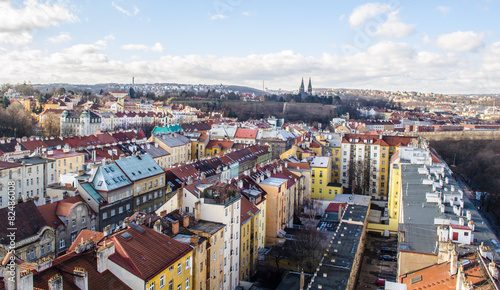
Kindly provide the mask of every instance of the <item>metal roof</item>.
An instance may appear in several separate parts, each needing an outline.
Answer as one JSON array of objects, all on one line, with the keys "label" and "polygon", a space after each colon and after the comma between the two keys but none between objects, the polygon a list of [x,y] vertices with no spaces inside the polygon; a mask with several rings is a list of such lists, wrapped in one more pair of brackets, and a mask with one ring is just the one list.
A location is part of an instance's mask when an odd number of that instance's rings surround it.
[{"label": "metal roof", "polygon": [[155,162],[151,156],[146,154],[136,156],[132,156],[122,159],[116,160],[116,163],[120,168],[127,176],[131,181],[136,181],[145,178],[151,177],[159,174],[164,173],[164,170]]}]

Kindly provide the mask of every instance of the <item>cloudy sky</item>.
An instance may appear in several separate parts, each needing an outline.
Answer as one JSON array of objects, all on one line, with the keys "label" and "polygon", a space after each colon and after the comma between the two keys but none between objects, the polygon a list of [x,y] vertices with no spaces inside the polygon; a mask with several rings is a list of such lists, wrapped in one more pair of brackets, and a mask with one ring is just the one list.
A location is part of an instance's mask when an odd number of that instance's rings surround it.
[{"label": "cloudy sky", "polygon": [[494,0],[428,1],[405,0],[382,2],[315,0],[183,0],[111,0],[58,0],[28,0],[24,1],[0,0],[0,83],[60,83],[91,84],[109,82],[130,83],[133,75],[137,83],[165,82],[246,85],[258,88],[262,87],[262,80],[271,89],[297,89],[302,77],[312,77],[314,87],[339,88],[353,88],[451,93],[500,93],[500,3]]}]

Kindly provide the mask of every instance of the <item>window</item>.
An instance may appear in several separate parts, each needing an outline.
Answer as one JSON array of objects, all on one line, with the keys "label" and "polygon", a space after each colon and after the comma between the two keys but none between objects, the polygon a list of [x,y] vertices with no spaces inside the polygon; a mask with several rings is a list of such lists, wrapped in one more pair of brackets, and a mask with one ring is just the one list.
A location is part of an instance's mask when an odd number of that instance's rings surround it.
[{"label": "window", "polygon": [[320,186],[322,184],[322,180],[320,178],[319,182]]},{"label": "window", "polygon": [[329,195],[333,194],[332,193],[332,190],[330,188],[329,190]]},{"label": "window", "polygon": [[180,283],[177,287],[177,290],[182,290],[182,286]]},{"label": "window", "polygon": [[42,256],[45,255],[45,247],[43,244],[41,247],[41,254]]},{"label": "window", "polygon": [[74,218],[72,221],[72,227],[76,227],[76,221]]},{"label": "window", "polygon": [[103,212],[102,217],[103,221],[105,219],[107,219],[107,212]]},{"label": "window", "polygon": [[189,213],[189,207],[185,207],[185,212],[188,213]]},{"label": "window", "polygon": [[76,233],[72,233],[71,236],[71,243],[73,243],[75,241],[77,233],[75,232]]},{"label": "window", "polygon": [[190,285],[189,284],[190,280],[189,282],[189,278],[190,277],[186,278],[186,284],[185,289],[189,289]]},{"label": "window", "polygon": [[126,204],[126,210],[130,210],[130,204]]},{"label": "window", "polygon": [[173,290],[173,281],[172,279],[169,283],[169,287],[168,290]]},{"label": "window", "polygon": [[180,275],[182,271],[182,263],[179,263],[177,269],[178,267],[177,272],[177,274]]},{"label": "window", "polygon": [[151,282],[149,286],[149,290],[154,290],[155,289],[155,285],[154,281],[152,282]]},{"label": "window", "polygon": [[159,284],[160,288],[163,288],[165,285],[165,275],[163,275],[160,277],[160,281]]},{"label": "window", "polygon": [[315,184],[315,179],[313,179],[311,180],[312,184]]},{"label": "window", "polygon": [[189,269],[190,265],[190,257],[187,257],[186,260],[186,269]]},{"label": "window", "polygon": [[172,272],[174,268],[173,264],[171,267],[170,265],[169,272]]},{"label": "window", "polygon": [[115,216],[115,209],[112,209],[111,212],[111,216]]}]

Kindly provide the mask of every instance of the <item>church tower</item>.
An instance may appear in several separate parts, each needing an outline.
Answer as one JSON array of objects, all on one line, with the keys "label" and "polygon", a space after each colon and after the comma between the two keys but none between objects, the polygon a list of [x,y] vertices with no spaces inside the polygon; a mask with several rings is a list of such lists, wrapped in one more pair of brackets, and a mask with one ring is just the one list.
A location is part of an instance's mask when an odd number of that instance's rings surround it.
[{"label": "church tower", "polygon": [[303,94],[305,91],[303,77],[302,80],[299,90],[299,94]]},{"label": "church tower", "polygon": [[312,95],[312,89],[311,78],[309,78],[308,91],[307,90],[308,94],[308,95]]}]

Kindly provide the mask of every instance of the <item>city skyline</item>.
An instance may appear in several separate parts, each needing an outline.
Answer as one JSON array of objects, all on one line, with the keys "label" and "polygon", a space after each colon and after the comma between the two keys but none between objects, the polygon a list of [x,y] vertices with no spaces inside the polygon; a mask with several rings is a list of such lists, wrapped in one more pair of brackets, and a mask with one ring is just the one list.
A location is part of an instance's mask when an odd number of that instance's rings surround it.
[{"label": "city skyline", "polygon": [[129,84],[134,75],[136,83],[191,83],[239,85],[261,88],[263,80],[270,89],[298,90],[301,77],[313,79],[313,88],[346,88],[415,91],[445,93],[499,93],[500,85],[495,80],[499,77],[500,59],[500,33],[492,28],[499,24],[493,12],[500,7],[498,1],[465,1],[458,3],[447,1],[385,1],[377,2],[355,1],[344,3],[321,1],[280,1],[274,2],[234,0],[197,1],[190,5],[183,2],[154,3],[116,0],[101,2],[47,1],[0,1],[0,83],[59,83],[90,84],[112,82]]}]

